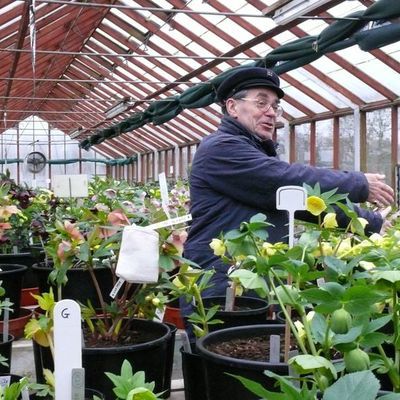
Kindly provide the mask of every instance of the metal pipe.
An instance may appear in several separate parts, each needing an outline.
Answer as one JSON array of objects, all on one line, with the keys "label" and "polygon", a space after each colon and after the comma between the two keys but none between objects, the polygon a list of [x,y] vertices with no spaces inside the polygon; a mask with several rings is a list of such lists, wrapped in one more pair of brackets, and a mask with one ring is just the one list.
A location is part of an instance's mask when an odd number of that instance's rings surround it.
[{"label": "metal pipe", "polygon": [[[69,98],[62,98],[40,97],[25,97],[7,96],[9,97],[4,96],[0,96],[0,99],[26,100],[30,100],[47,101],[47,100],[54,101],[71,101],[76,102],[80,101],[87,102],[105,102],[110,103],[124,101],[120,98],[99,99],[89,98],[88,99],[82,98],[75,98],[77,99]],[[154,100],[156,99],[136,99],[130,98],[128,101],[132,103],[137,102],[149,103],[157,101],[164,101],[173,102],[177,100],[173,99],[169,99],[167,98]],[[102,110],[98,112],[103,112]]]},{"label": "metal pipe", "polygon": [[[254,60],[261,60],[265,57],[248,57],[226,56],[197,56],[175,55],[168,55],[170,54],[162,55],[141,54],[121,53],[104,53],[84,52],[62,51],[42,50],[36,49],[35,52],[36,54],[59,55],[63,56],[67,55],[76,56],[101,57],[117,57],[130,58],[163,59],[185,59],[216,60],[243,60],[247,61]],[[0,52],[32,53],[31,49],[0,48]]]},{"label": "metal pipe", "polygon": [[[73,119],[75,120],[47,120],[43,122],[48,123],[70,123],[74,124],[79,123],[90,123],[103,122],[105,121],[100,119],[96,120],[90,120],[92,121],[86,120],[77,120]],[[29,124],[29,121],[26,121],[26,117],[25,119],[6,119],[7,122],[28,122]]]},{"label": "metal pipe", "polygon": [[59,0],[36,0],[37,3],[58,4],[71,6],[86,7],[112,8],[119,9],[126,9],[134,11],[148,11],[156,13],[170,13],[177,14],[177,13],[201,15],[209,15],[241,17],[265,18],[264,14],[256,14],[228,12],[210,11],[200,11],[180,9],[166,9],[155,7],[136,7],[124,5],[101,4],[97,3],[89,3],[75,2]]},{"label": "metal pipe", "polygon": [[43,78],[20,78],[0,77],[0,81],[3,80],[8,81],[6,80],[23,81],[32,81],[39,82],[37,81],[50,82],[73,83],[80,83],[103,84],[126,83],[132,83],[153,84],[198,84],[202,82],[184,81],[157,81],[151,80],[153,81],[147,80],[104,80],[82,79],[69,79],[63,78],[59,79]]},{"label": "metal pipe", "polygon": [[59,114],[57,113],[64,114],[102,114],[102,112],[98,112],[78,111],[48,111],[28,110],[16,110],[4,109],[0,109],[0,112],[5,112],[9,113],[14,112],[24,113],[39,114]]}]

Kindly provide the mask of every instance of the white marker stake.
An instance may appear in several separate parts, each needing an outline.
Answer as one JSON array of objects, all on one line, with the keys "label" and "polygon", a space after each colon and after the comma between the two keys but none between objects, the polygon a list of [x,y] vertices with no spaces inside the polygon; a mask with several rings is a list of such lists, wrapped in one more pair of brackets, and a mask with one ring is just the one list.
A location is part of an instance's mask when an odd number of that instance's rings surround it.
[{"label": "white marker stake", "polygon": [[[54,334],[55,356],[54,362],[55,366],[55,398],[58,400],[71,400],[73,391],[72,388],[72,369],[82,368],[82,344],[81,321],[81,311],[77,302],[68,299],[58,301],[54,309]],[[74,399],[84,399],[84,385],[82,385],[82,397],[76,395],[76,388],[74,388]]]},{"label": "white marker stake", "polygon": [[306,210],[306,206],[307,192],[303,187],[297,186],[284,186],[277,189],[276,200],[277,206],[276,206],[278,210],[287,210],[289,214],[289,248],[292,248],[294,244],[294,215],[295,211],[300,210]]},{"label": "white marker stake", "polygon": [[[289,248],[294,247],[294,215],[296,210],[306,210],[307,191],[303,187],[297,186],[283,186],[278,189],[276,195],[276,206],[278,210],[284,210],[288,211],[289,217]],[[285,362],[287,362],[289,357],[290,339],[290,330],[288,322],[286,320],[285,329],[285,346],[284,350]],[[292,282],[291,277],[289,274],[287,281],[289,286]],[[288,305],[286,308],[289,316],[291,315],[291,309]]]}]

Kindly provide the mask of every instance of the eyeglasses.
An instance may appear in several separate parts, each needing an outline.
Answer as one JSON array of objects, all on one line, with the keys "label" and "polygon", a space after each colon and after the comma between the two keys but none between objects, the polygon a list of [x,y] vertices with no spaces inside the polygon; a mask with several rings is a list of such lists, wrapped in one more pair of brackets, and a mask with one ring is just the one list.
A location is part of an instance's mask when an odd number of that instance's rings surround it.
[{"label": "eyeglasses", "polygon": [[249,101],[255,103],[256,107],[261,111],[264,112],[268,112],[271,108],[274,110],[276,117],[280,117],[283,113],[283,109],[279,104],[275,103],[269,103],[265,100],[260,99],[244,98],[240,98],[235,100]]}]

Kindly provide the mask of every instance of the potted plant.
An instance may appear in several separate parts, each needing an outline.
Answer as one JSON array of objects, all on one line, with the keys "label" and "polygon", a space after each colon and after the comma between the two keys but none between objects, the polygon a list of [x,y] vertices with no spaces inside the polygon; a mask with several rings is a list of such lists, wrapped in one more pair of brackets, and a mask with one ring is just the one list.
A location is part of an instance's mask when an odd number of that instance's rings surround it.
[{"label": "potted plant", "polygon": [[[289,365],[300,377],[308,380],[308,386],[323,393],[343,375],[371,369],[382,382],[389,380],[394,391],[399,390],[398,346],[397,337],[398,314],[397,299],[399,236],[395,227],[383,236],[375,234],[368,238],[364,233],[365,222],[357,216],[350,202],[332,192],[321,194],[318,187],[309,189],[308,208],[317,218],[317,224],[304,224],[296,244],[291,250],[280,244],[269,244],[264,233],[259,233],[268,225],[263,215],[256,215],[250,222],[241,224],[240,228],[220,238],[227,249],[227,256],[238,268],[229,275],[245,287],[250,287],[263,296],[273,295],[283,312],[294,343],[299,354],[288,360]],[[199,351],[205,358],[210,359],[210,350],[207,346],[212,342],[225,342],[223,330],[211,334],[199,341]],[[348,217],[347,229],[337,229],[336,215],[333,205]],[[266,378],[261,369],[255,380],[260,384],[266,384]],[[243,369],[242,373],[232,372],[245,378],[248,371]],[[228,379],[222,373],[212,379]],[[295,310],[295,316],[288,312],[288,306]],[[251,394],[250,399],[258,399],[260,395]],[[239,256],[241,261],[239,265],[235,264]],[[285,349],[291,347],[286,340]],[[215,395],[208,393],[210,400]],[[230,387],[236,385],[230,381]]]},{"label": "potted plant", "polygon": [[22,305],[31,305],[33,299],[30,295],[31,292],[37,293],[37,282],[35,274],[31,270],[32,265],[44,259],[43,242],[46,238],[46,234],[44,226],[44,221],[49,221],[54,213],[55,207],[58,203],[53,194],[49,191],[45,189],[32,189],[23,185],[17,185],[7,174],[3,174],[0,178],[0,182],[2,199],[2,217],[0,217],[2,228],[0,236],[1,249],[0,256],[0,263],[5,264],[16,264],[28,266],[28,268],[23,280],[23,289],[21,294],[21,298]]},{"label": "potted plant", "polygon": [[[86,271],[89,278],[87,286],[91,285],[97,300],[80,298],[83,319],[85,320],[85,344],[83,350],[83,365],[88,372],[86,376],[88,385],[98,389],[108,397],[112,392],[111,384],[102,378],[105,371],[116,372],[120,367],[123,357],[128,359],[155,381],[157,391],[162,392],[166,384],[165,379],[167,343],[171,334],[169,327],[161,323],[152,321],[156,314],[156,310],[162,308],[166,298],[157,283],[153,285],[142,285],[126,283],[113,300],[108,297],[110,290],[101,289],[96,272],[99,266],[106,266],[110,276],[108,283],[112,287],[115,282],[115,266],[120,246],[122,227],[133,222],[145,225],[165,219],[165,213],[158,205],[146,204],[147,212],[138,213],[126,212],[121,208],[114,210],[104,208],[98,204],[95,210],[78,207],[68,209],[69,216],[76,215],[76,219],[66,219],[56,222],[52,229],[48,229],[49,239],[45,247],[47,253],[54,263],[48,277],[54,281],[58,298],[64,297],[66,292],[64,285],[70,279],[71,273],[78,266]],[[176,267],[182,260],[171,236],[175,229],[159,228],[160,240],[160,267],[163,272],[159,277],[168,279],[168,271]],[[144,337],[142,332],[147,332]]]}]

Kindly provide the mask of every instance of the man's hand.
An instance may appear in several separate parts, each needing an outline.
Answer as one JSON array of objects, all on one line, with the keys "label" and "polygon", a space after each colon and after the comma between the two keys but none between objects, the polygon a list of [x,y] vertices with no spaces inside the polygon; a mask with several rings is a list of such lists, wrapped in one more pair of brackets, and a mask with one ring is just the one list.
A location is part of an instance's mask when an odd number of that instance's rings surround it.
[{"label": "man's hand", "polygon": [[368,182],[369,186],[369,195],[367,200],[372,203],[374,203],[380,206],[386,206],[390,204],[394,201],[394,192],[392,188],[384,182],[385,175],[379,174],[365,173],[365,176]]}]

